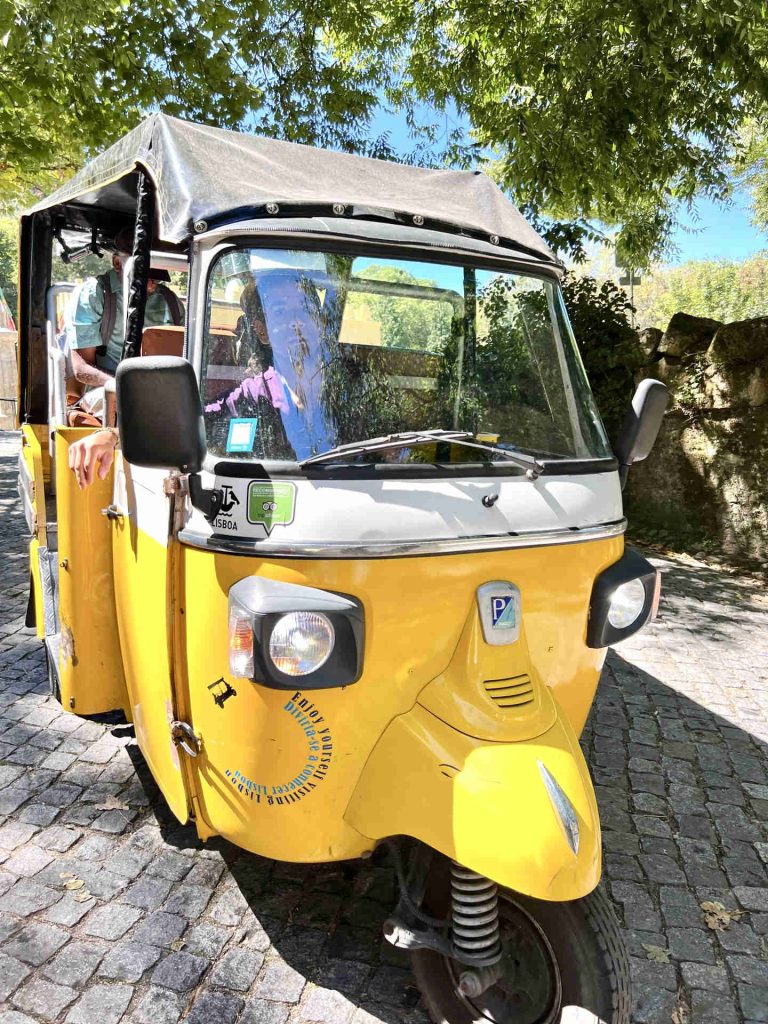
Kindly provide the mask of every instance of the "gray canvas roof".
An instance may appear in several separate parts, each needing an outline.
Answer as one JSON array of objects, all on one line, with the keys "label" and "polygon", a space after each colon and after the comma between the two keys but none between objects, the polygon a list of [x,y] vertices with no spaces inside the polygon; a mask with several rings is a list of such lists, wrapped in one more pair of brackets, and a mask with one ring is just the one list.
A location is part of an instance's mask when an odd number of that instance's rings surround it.
[{"label": "gray canvas roof", "polygon": [[88,164],[67,183],[33,208],[30,213],[73,202],[127,212],[132,197],[116,183],[142,166],[152,178],[156,188],[158,215],[157,234],[160,241],[176,244],[191,236],[197,222],[214,223],[225,215],[240,212],[244,216],[264,215],[267,203],[290,206],[295,216],[301,208],[329,208],[336,204],[354,208],[355,215],[423,217],[426,226],[462,230],[487,239],[497,235],[501,246],[535,255],[548,262],[557,262],[552,251],[485,173],[448,170],[432,170],[336,152],[228,131],[155,114]]}]

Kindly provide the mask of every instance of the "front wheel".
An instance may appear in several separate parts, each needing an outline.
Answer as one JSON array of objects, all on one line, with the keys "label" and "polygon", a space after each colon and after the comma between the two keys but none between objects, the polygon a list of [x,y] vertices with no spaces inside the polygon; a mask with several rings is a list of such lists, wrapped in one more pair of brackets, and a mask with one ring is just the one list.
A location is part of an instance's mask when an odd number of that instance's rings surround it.
[{"label": "front wheel", "polygon": [[[464,968],[454,960],[429,949],[412,952],[414,975],[434,1024],[630,1024],[630,989],[628,956],[614,912],[604,892],[597,890],[583,899],[565,903],[545,902],[500,889],[499,912],[503,948],[502,975],[498,981],[479,997],[467,997],[459,991],[459,975]],[[449,907],[450,896],[444,891],[432,906]]]}]

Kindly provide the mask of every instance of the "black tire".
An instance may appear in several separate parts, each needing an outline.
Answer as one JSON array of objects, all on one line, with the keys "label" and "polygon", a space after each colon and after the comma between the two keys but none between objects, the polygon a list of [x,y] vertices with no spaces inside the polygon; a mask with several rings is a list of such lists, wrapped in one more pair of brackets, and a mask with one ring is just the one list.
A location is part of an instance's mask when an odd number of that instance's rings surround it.
[{"label": "black tire", "polygon": [[[502,936],[507,931],[503,976],[482,996],[471,1000],[460,993],[457,980],[463,968],[450,958],[426,949],[412,952],[413,970],[427,1009],[435,1024],[568,1024],[630,1024],[631,993],[628,956],[614,911],[604,893],[599,889],[583,899],[565,903],[543,902],[500,889],[500,914],[502,918]],[[445,897],[429,903],[445,913],[449,904]]]}]

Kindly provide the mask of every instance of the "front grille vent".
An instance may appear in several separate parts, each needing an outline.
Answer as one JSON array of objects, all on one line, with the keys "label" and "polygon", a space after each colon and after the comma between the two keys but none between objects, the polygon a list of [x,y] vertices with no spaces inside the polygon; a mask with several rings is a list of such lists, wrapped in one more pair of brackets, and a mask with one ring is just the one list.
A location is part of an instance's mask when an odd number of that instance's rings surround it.
[{"label": "front grille vent", "polygon": [[534,687],[527,673],[510,678],[489,680],[484,681],[483,685],[487,695],[499,709],[508,709],[517,708],[532,703],[534,699]]}]

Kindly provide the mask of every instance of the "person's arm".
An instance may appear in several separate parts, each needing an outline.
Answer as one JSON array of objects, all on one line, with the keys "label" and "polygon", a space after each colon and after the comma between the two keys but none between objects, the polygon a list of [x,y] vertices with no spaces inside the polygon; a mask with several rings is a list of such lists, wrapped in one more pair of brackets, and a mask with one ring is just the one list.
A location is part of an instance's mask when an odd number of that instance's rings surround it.
[{"label": "person's arm", "polygon": [[106,382],[112,379],[112,375],[95,365],[97,348],[72,348],[71,353],[72,368],[75,379],[87,386],[104,386]]},{"label": "person's arm", "polygon": [[104,296],[102,284],[95,278],[90,278],[79,289],[72,318],[70,341],[70,345],[73,374],[76,379],[87,386],[102,386],[113,376],[95,365],[98,348],[101,346],[101,323],[104,312]]},{"label": "person's arm", "polygon": [[104,480],[113,462],[114,452],[119,443],[119,435],[115,428],[106,428],[94,432],[73,442],[69,447],[68,458],[69,466],[75,474],[79,488],[84,489],[93,482],[97,473],[100,479]]}]

